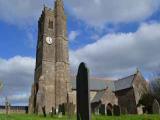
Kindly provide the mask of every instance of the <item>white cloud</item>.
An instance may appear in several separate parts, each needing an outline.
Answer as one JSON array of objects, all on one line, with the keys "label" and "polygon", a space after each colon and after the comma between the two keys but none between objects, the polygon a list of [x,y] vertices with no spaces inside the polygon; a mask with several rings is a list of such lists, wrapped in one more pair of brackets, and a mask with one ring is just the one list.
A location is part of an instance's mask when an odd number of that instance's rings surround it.
[{"label": "white cloud", "polygon": [[21,94],[17,94],[11,95],[7,97],[9,101],[16,101],[14,100],[19,101],[20,101],[29,99],[29,95],[31,94],[22,93]]},{"label": "white cloud", "polygon": [[0,13],[0,17],[1,15],[0,19],[6,22],[16,25],[20,23],[21,24],[25,25],[26,23],[29,24],[30,24],[31,20],[33,21],[35,14],[37,17],[37,13],[40,8],[37,6],[34,5],[39,4],[38,0],[33,1],[31,0],[21,1],[23,0],[11,0],[13,1],[7,0],[1,0],[0,3],[0,11],[3,11],[1,12]]},{"label": "white cloud", "polygon": [[[70,51],[70,57],[71,67],[73,71],[77,71],[78,65],[82,61],[86,62],[92,74],[93,75],[106,76],[119,75],[133,71],[137,66],[145,70],[154,70],[159,69],[160,65],[160,56],[158,53],[160,50],[160,23],[152,23],[150,24],[142,24],[136,32],[132,33],[115,33],[104,35],[101,39],[98,35],[92,36],[92,39],[98,39],[95,43],[87,45],[83,48],[79,49],[75,51]],[[108,22],[112,23],[127,22],[136,21],[140,21],[145,19],[155,12],[158,8],[160,3],[159,0],[70,0],[66,2],[73,10],[76,16],[80,19],[93,26],[102,26]],[[7,60],[5,59],[0,59],[0,78],[4,83],[4,87],[2,93],[0,102],[4,104],[4,100],[5,96],[10,96],[11,104],[22,103],[27,103],[28,98],[26,97],[30,94],[31,86],[33,79],[35,63],[35,58],[17,56]],[[37,22],[37,18],[39,17],[42,10],[42,1],[36,0],[0,0],[0,20],[4,21],[11,24],[18,25],[31,25],[34,23],[33,21]],[[69,35],[69,40],[73,41],[80,35],[80,31],[71,31]],[[33,38],[32,34],[28,33],[28,39],[33,46]],[[50,7],[53,7],[53,4],[50,4]]]},{"label": "white cloud", "polygon": [[[129,72],[133,72],[137,66],[144,70],[149,71],[159,70],[160,64],[160,56],[158,52],[160,51],[160,23],[152,23],[150,24],[142,24],[136,32],[132,33],[118,33],[108,34],[104,36],[98,40],[94,43],[87,45],[83,48],[79,49],[75,51],[70,51],[70,62],[72,71],[77,72],[78,66],[81,61],[86,62],[92,75],[95,76],[116,77],[120,75],[125,75]],[[0,103],[4,105],[5,96],[10,96],[9,98],[12,104],[12,105],[21,104],[27,104],[29,95],[31,91],[31,86],[33,82],[34,78],[34,74],[35,60],[34,58],[26,57],[16,56],[7,60],[5,59],[0,59],[0,78],[4,83],[4,87],[2,93],[1,91],[1,96]]]},{"label": "white cloud", "polygon": [[88,24],[92,25],[93,26],[102,26],[106,23],[114,23],[125,22],[140,21],[145,19],[151,15],[159,8],[160,2],[159,0],[79,0],[81,1],[75,0],[70,0],[65,3],[70,5],[73,11],[74,15],[76,15],[79,19],[83,20]]},{"label": "white cloud", "polygon": [[68,36],[70,41],[74,41],[80,34],[80,32],[78,31],[72,31],[68,34],[70,35]]},{"label": "white cloud", "polygon": [[3,90],[2,88],[0,100],[1,104],[5,104],[4,103],[5,98],[7,95],[12,105],[19,104],[24,104],[28,103],[27,100],[28,102],[27,96],[28,98],[31,90],[31,85],[34,79],[33,76],[34,73],[35,59],[28,57],[15,56],[15,57],[8,59],[9,60],[4,59],[0,59],[0,80],[2,80],[4,85]]},{"label": "white cloud", "polygon": [[[41,12],[43,8],[43,1],[41,0],[0,0],[0,20],[4,21],[10,24],[21,26],[26,26],[35,24],[35,21],[36,23],[38,17],[39,17]],[[53,8],[53,5],[54,1],[45,1],[46,5]]]},{"label": "white cloud", "polygon": [[[64,1],[66,6],[67,8],[68,6],[69,13],[73,11],[74,15],[78,17],[80,19],[93,26],[103,26],[106,22],[112,23],[127,22],[136,21],[140,21],[145,19],[151,15],[158,9],[160,5],[160,1],[158,0],[79,0],[71,0],[67,1]],[[35,24],[37,20],[40,15],[43,8],[43,1],[37,0],[24,0],[26,1],[20,0],[11,0],[13,1],[7,0],[0,0],[0,20],[4,21],[11,24],[18,25],[31,25]],[[45,1],[46,5],[52,8],[53,8],[54,4],[54,0],[50,0],[52,1]]]},{"label": "white cloud", "polygon": [[71,67],[73,71],[77,68],[79,63],[83,61],[84,62],[86,62],[89,67],[90,70],[92,75],[104,76],[121,75],[125,73],[132,72],[138,67],[144,70],[144,71],[148,71],[152,70],[152,71],[160,69],[160,55],[159,53],[160,49],[159,44],[160,46],[160,23],[151,23],[149,24],[142,24],[136,32],[132,33],[116,33],[104,35],[101,39],[98,40],[94,43],[87,45],[83,48],[73,51],[70,52],[70,57]]}]

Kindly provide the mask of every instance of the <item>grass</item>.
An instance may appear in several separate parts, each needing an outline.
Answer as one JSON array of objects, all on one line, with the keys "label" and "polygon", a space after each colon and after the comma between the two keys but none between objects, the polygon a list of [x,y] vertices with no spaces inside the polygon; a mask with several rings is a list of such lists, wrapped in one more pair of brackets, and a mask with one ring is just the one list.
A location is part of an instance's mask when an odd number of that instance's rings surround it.
[{"label": "grass", "polygon": [[[42,116],[31,115],[21,114],[11,114],[7,116],[3,114],[0,114],[0,120],[76,120],[76,119],[75,115],[74,117],[69,119],[67,116],[65,116],[61,118],[60,118],[57,116],[51,117],[49,116],[45,118]],[[116,117],[100,116],[92,116],[92,120],[160,120],[160,115],[127,115],[125,116]]]}]

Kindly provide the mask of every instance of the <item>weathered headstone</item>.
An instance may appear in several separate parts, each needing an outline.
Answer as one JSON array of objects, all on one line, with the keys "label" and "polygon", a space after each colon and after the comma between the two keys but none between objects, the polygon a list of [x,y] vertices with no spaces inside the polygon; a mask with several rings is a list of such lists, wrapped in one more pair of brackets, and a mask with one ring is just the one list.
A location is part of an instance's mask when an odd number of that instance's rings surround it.
[{"label": "weathered headstone", "polygon": [[58,117],[61,118],[62,118],[62,112],[59,112]]},{"label": "weathered headstone", "polygon": [[101,104],[100,108],[99,106],[99,112],[101,115],[105,115],[106,113],[106,108],[104,104]]},{"label": "weathered headstone", "polygon": [[113,108],[113,115],[116,116],[120,116],[121,113],[120,108],[118,105],[114,105]]},{"label": "weathered headstone", "polygon": [[64,106],[64,111],[65,113],[62,112],[63,116],[64,114],[69,116],[69,117],[74,114],[75,109],[75,105],[72,103],[67,103],[63,104]]},{"label": "weathered headstone", "polygon": [[61,104],[63,105],[59,105],[59,112],[63,114],[61,115],[65,115],[66,110],[65,109],[65,104]]},{"label": "weathered headstone", "polygon": [[96,108],[91,112],[94,113],[96,115],[100,115],[99,108],[98,106],[97,108]]},{"label": "weathered headstone", "polygon": [[152,111],[153,109],[153,114],[160,114],[160,106],[159,102],[155,99],[153,102]]},{"label": "weathered headstone", "polygon": [[107,109],[107,116],[112,116],[112,111],[109,109]]},{"label": "weathered headstone", "polygon": [[42,107],[42,111],[45,118],[46,116],[46,111],[45,107],[46,106]]},{"label": "weathered headstone", "polygon": [[106,110],[107,108],[107,116],[112,116],[112,105],[110,103],[108,104]]},{"label": "weathered headstone", "polygon": [[90,120],[91,118],[91,113],[90,102],[89,87],[88,74],[88,70],[86,66],[85,67],[85,63],[81,63],[79,66],[78,72],[76,80],[77,97],[77,120]]},{"label": "weathered headstone", "polygon": [[69,108],[69,114],[72,115],[76,112],[75,111],[76,106],[72,103],[70,103]]},{"label": "weathered headstone", "polygon": [[56,114],[59,114],[59,108],[56,108],[55,111]]},{"label": "weathered headstone", "polygon": [[55,113],[55,110],[53,106],[51,112],[51,116],[52,118]]}]

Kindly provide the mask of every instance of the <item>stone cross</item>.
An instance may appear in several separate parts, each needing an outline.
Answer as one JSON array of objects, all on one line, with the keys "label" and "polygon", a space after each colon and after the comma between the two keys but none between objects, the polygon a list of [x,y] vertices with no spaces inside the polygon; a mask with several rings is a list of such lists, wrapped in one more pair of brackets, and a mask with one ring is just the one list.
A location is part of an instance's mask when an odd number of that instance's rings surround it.
[{"label": "stone cross", "polygon": [[6,96],[5,105],[6,115],[8,115],[10,111],[10,104],[7,97]]},{"label": "stone cross", "polygon": [[160,106],[159,102],[155,99],[153,103],[152,110],[153,110],[153,114],[160,114]]},{"label": "stone cross", "polygon": [[81,63],[79,66],[78,73],[76,78],[76,82],[77,96],[77,120],[91,120],[90,100],[89,89],[88,71],[87,66],[86,68],[85,63]]}]

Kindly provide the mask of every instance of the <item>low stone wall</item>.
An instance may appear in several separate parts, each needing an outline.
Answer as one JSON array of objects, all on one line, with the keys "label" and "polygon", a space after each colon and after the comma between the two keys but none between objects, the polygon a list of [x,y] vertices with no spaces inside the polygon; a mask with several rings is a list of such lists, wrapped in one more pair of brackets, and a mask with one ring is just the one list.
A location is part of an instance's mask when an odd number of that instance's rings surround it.
[{"label": "low stone wall", "polygon": [[[10,113],[28,113],[28,106],[11,106],[9,112]],[[0,113],[6,113],[5,106],[0,106]]]}]

